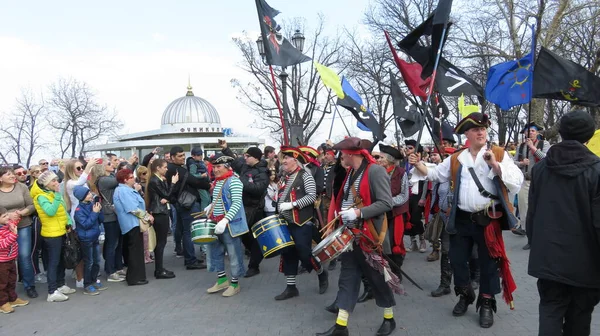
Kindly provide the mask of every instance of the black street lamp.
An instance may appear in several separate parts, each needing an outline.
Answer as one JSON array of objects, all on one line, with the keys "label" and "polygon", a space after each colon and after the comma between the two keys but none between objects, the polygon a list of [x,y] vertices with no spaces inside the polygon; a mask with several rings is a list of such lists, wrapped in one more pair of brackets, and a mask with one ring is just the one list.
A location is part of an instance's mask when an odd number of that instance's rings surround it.
[{"label": "black street lamp", "polygon": [[[507,131],[508,131],[508,138],[505,143],[511,142],[510,141],[514,131],[516,135],[516,130],[515,130],[517,122],[519,109],[515,107],[515,109],[504,111],[501,117],[502,121],[505,126]],[[515,143],[517,137],[515,136]]]},{"label": "black street lamp", "polygon": [[[287,81],[288,75],[286,72],[286,67],[282,67],[279,77],[282,84],[282,99],[284,118],[284,125],[282,126],[290,130],[290,143],[294,146],[298,146],[303,137],[303,128],[300,120],[300,125],[290,124],[289,118],[290,114],[289,107],[287,103]],[[305,36],[297,28],[291,39],[293,46],[301,52],[303,52],[305,40]],[[265,53],[265,47],[262,35],[260,35],[256,41],[258,51],[264,64],[266,64]]]}]

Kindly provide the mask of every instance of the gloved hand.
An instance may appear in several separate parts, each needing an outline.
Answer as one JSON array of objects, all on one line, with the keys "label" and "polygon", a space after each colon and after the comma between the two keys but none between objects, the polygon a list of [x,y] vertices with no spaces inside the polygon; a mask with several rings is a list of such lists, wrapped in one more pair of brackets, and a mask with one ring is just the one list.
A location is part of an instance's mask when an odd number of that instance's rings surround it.
[{"label": "gloved hand", "polygon": [[205,214],[208,214],[212,207],[212,203],[210,204],[206,207],[204,209]]},{"label": "gloved hand", "polygon": [[229,221],[227,218],[223,218],[223,219],[219,221],[215,227],[215,234],[223,234],[226,228],[229,223]]},{"label": "gloved hand", "polygon": [[349,222],[351,222],[357,219],[356,209],[352,208],[351,209],[343,210],[339,213],[341,216],[342,220],[344,223]]},{"label": "gloved hand", "polygon": [[283,211],[292,210],[293,208],[293,206],[291,202],[284,202],[286,203],[281,203],[279,207],[279,211]]}]

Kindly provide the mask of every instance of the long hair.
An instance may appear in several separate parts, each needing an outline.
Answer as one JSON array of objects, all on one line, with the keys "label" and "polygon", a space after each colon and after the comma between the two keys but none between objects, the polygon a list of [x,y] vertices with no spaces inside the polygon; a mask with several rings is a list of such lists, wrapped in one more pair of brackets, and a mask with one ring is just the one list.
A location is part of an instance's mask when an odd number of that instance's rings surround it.
[{"label": "long hair", "polygon": [[67,206],[67,210],[70,210],[72,204],[71,203],[70,198],[68,194],[67,185],[68,181],[75,180],[79,179],[75,172],[75,165],[81,161],[75,159],[71,159],[66,163],[65,172],[65,176],[63,180],[64,186],[63,197],[65,202]]},{"label": "long hair", "polygon": [[106,176],[107,174],[105,168],[105,167],[108,162],[109,161],[104,160],[103,164],[98,164],[93,166],[90,173],[90,178],[88,181],[88,185],[89,189],[93,191],[95,194],[99,195],[99,191],[97,187],[97,183],[100,177]]},{"label": "long hair", "polygon": [[146,191],[144,195],[144,199],[147,211],[149,208],[150,210],[150,195],[149,182],[152,176],[152,175],[157,174],[157,169],[161,167],[162,165],[167,164],[167,161],[163,159],[156,159],[150,164],[149,175],[146,181],[146,185],[145,189]]}]

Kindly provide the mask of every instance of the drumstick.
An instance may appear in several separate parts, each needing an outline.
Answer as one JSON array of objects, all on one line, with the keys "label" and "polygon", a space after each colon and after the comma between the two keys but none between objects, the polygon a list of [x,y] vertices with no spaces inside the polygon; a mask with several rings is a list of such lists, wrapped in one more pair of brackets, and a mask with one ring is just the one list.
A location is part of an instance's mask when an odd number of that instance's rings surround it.
[{"label": "drumstick", "polygon": [[[341,217],[341,214],[338,214],[333,220],[326,224],[323,228],[318,231],[321,232],[322,232],[330,228],[334,225],[337,220]],[[352,208],[362,203],[362,200],[359,199],[359,200],[353,203],[349,208]]]}]

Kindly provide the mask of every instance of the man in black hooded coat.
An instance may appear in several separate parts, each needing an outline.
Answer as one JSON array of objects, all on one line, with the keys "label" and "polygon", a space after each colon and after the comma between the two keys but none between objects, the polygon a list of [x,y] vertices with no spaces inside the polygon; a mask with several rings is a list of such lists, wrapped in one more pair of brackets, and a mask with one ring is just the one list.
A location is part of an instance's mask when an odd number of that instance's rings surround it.
[{"label": "man in black hooded coat", "polygon": [[538,162],[533,168],[529,196],[529,206],[526,223],[527,235],[531,242],[531,248],[528,270],[529,275],[538,278],[537,286],[540,297],[539,312],[539,335],[549,336],[558,335],[590,335],[591,314],[600,300],[600,158],[592,153],[584,144],[591,139],[595,131],[595,122],[591,115],[583,111],[574,111],[563,116],[560,122],[559,132],[563,138],[562,142],[550,148],[545,159]]}]

